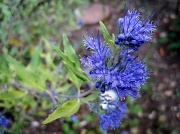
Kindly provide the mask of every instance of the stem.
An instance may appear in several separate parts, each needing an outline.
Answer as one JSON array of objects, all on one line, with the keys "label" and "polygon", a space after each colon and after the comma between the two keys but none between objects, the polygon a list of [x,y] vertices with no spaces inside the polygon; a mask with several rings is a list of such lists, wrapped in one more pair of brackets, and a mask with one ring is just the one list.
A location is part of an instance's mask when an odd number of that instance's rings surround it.
[{"label": "stem", "polygon": [[55,96],[57,96],[59,98],[78,98],[78,99],[83,97],[86,96],[92,92],[94,88],[92,88],[89,90],[85,92],[81,93],[80,94],[80,89],[78,89],[78,95],[62,95],[58,94],[54,96],[49,90],[47,90],[44,92],[39,91],[35,89],[27,87],[17,82],[9,82],[8,84],[12,85],[19,88],[20,87],[21,87],[29,91],[31,91],[39,93],[46,93],[49,97],[50,95],[50,97],[55,104],[56,105],[57,105],[57,101],[55,100]]}]

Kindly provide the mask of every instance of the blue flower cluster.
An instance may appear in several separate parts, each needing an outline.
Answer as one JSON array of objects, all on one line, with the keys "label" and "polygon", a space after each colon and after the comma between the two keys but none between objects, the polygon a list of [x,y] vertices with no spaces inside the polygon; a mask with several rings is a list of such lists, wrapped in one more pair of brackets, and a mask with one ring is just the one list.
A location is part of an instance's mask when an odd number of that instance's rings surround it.
[{"label": "blue flower cluster", "polygon": [[130,47],[135,50],[139,50],[137,49],[144,43],[151,40],[152,34],[152,33],[155,29],[156,25],[156,23],[153,24],[150,20],[152,18],[153,14],[149,15],[146,20],[142,20],[141,16],[140,18],[140,13],[134,10],[132,11],[128,10],[126,16],[125,14],[124,18],[119,18],[118,20],[118,24],[119,34],[116,39],[115,42],[116,45],[125,45]]},{"label": "blue flower cluster", "polygon": [[137,59],[137,55],[136,57],[133,52],[137,51],[140,46],[151,39],[152,33],[155,27],[155,24],[149,22],[152,16],[149,16],[146,20],[142,21],[140,15],[137,11],[132,11],[128,10],[126,15],[122,18],[118,19],[118,26],[119,34],[114,42],[114,52],[107,43],[102,43],[99,32],[96,36],[88,36],[84,41],[86,48],[92,53],[86,57],[82,58],[81,59],[82,64],[86,66],[90,67],[89,76],[95,84],[95,87],[100,90],[100,96],[98,102],[100,109],[98,111],[96,107],[96,113],[98,113],[100,120],[100,125],[103,131],[107,131],[108,129],[112,129],[116,128],[120,125],[121,121],[125,115],[126,111],[126,105],[124,101],[127,95],[131,97],[131,98],[135,100],[138,94],[140,86],[146,82],[149,74],[147,68],[143,62]]},{"label": "blue flower cluster", "polygon": [[[9,123],[10,123],[10,119],[9,119],[5,117],[0,113],[0,128],[5,129],[6,129]],[[2,133],[0,130],[0,134]]]}]

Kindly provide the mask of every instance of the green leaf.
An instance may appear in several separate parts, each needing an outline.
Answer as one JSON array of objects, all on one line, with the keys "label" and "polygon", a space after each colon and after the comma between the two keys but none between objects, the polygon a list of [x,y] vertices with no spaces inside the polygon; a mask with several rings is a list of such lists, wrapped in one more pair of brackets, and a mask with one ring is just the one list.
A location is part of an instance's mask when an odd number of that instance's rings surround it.
[{"label": "green leaf", "polygon": [[68,71],[68,74],[69,78],[77,89],[81,89],[80,88],[82,84],[82,81],[76,76],[68,66],[66,66]]},{"label": "green leaf", "polygon": [[106,27],[103,23],[103,22],[100,21],[99,23],[102,31],[102,33],[106,43],[110,43],[109,42],[112,38],[109,33]]},{"label": "green leaf", "polygon": [[166,37],[161,37],[160,39],[159,37],[159,41],[161,44],[165,44],[168,43],[169,39]]},{"label": "green leaf", "polygon": [[14,59],[11,57],[7,55],[6,58],[8,62],[11,69],[15,72],[17,76],[21,81],[22,82],[29,87],[33,88],[37,90],[44,91],[46,86],[45,87],[45,82],[43,78],[42,80],[42,77],[36,73],[31,71],[32,70],[29,70],[22,65],[22,64],[18,62]]},{"label": "green leaf", "polygon": [[114,44],[114,42],[115,38],[113,34],[111,38],[111,36],[108,31],[106,27],[103,23],[103,22],[100,21],[99,23],[101,28],[102,33],[105,41],[108,45],[110,47],[111,53],[113,53],[115,49]]},{"label": "green leaf", "polygon": [[61,58],[64,64],[65,62],[67,65],[75,67],[75,62],[73,61],[64,53],[56,46],[53,46],[53,47]]},{"label": "green leaf", "polygon": [[99,95],[96,93],[92,94],[89,95],[89,96],[81,98],[81,101],[84,102],[92,101],[96,99]]},{"label": "green leaf", "polygon": [[180,41],[176,41],[178,42],[174,42],[168,45],[167,50],[176,50],[180,49]]},{"label": "green leaf", "polygon": [[66,66],[67,68],[73,72],[76,76],[77,77],[84,82],[89,82],[90,80],[86,73],[80,70],[78,70],[71,66],[67,65]]},{"label": "green leaf", "polygon": [[28,66],[31,70],[36,70],[39,65],[40,65],[41,61],[40,53],[42,52],[42,45],[39,45],[35,50],[31,57],[31,60]]},{"label": "green leaf", "polygon": [[130,105],[129,108],[129,113],[134,113],[135,114],[142,113],[142,109],[140,105],[136,104],[137,105]]},{"label": "green leaf", "polygon": [[0,100],[11,100],[20,98],[24,97],[27,93],[27,92],[18,91],[14,90],[10,91],[8,91],[4,93],[0,94]]},{"label": "green leaf", "polygon": [[57,88],[56,87],[56,91],[55,89],[56,93],[64,93],[68,91],[70,89],[71,85],[69,83],[65,83],[65,84]]},{"label": "green leaf", "polygon": [[57,47],[55,46],[52,47],[54,48],[61,58],[65,66],[68,71],[69,78],[78,89],[81,85],[83,81],[84,82],[89,82],[90,80],[90,79],[85,72],[84,72],[79,68],[80,69],[75,68],[75,62],[73,61],[64,53]]},{"label": "green leaf", "polygon": [[69,42],[69,41],[66,35],[63,35],[63,41],[64,49],[64,53],[67,54],[68,57],[73,61],[74,61],[75,65],[76,68],[80,68],[80,64],[78,58],[74,49]]},{"label": "green leaf", "polygon": [[74,114],[79,110],[80,106],[80,100],[74,99],[75,100],[71,100],[67,102],[66,102],[61,106],[56,109],[53,113],[48,116],[48,118],[46,118],[43,122],[43,124],[46,124],[51,122],[59,118],[65,117],[69,117]]}]

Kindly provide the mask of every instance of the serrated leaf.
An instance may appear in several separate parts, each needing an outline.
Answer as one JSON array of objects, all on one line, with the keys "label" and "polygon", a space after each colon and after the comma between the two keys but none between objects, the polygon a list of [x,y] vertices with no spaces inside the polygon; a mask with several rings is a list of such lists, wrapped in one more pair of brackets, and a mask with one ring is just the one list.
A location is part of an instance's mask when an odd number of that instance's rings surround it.
[{"label": "serrated leaf", "polygon": [[8,62],[10,67],[16,74],[16,75],[21,81],[22,82],[27,86],[33,88],[37,90],[44,91],[46,86],[45,85],[45,81],[42,79],[41,78],[37,73],[33,72],[30,70],[29,70],[26,68],[20,63],[11,57],[7,55],[6,58]]},{"label": "serrated leaf", "polygon": [[0,95],[0,100],[11,100],[20,98],[24,97],[27,93],[27,92],[18,91],[14,90],[10,91],[8,91],[1,94]]},{"label": "serrated leaf", "polygon": [[74,49],[69,42],[69,41],[66,35],[63,35],[63,41],[64,49],[64,53],[67,54],[68,57],[73,61],[74,61],[75,65],[76,68],[80,68],[80,64],[75,51]]},{"label": "serrated leaf", "polygon": [[74,114],[79,110],[80,106],[80,100],[74,99],[75,100],[71,100],[67,102],[66,102],[61,106],[56,109],[53,113],[48,116],[48,118],[46,118],[43,122],[43,124],[46,124],[51,122],[59,118],[65,117],[69,117]]}]

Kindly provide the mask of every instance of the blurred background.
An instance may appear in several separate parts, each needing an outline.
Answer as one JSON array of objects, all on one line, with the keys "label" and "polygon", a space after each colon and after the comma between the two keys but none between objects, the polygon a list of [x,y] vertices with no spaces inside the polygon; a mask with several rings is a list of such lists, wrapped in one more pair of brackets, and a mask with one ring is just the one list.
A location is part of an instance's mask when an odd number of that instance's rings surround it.
[{"label": "blurred background", "polygon": [[[83,44],[83,36],[87,36],[87,31],[92,33],[100,29],[99,25],[99,21],[103,21],[107,27],[110,33],[117,35],[117,19],[124,16],[124,4],[130,1],[118,0],[61,0],[0,0],[0,112],[11,119],[11,123],[9,125],[6,133],[11,134],[98,134],[102,133],[99,127],[97,115],[89,112],[87,105],[82,106],[74,118],[57,120],[44,126],[42,122],[52,110],[54,106],[52,99],[40,92],[44,85],[49,90],[53,89],[58,93],[68,94],[70,90],[72,95],[74,90],[66,75],[61,62],[56,53],[49,44],[54,45],[58,45],[62,44],[62,34],[66,34],[76,51],[77,55],[83,56],[87,53]],[[140,58],[145,61],[152,73],[146,84],[142,86],[141,96],[134,102],[127,99],[128,107],[128,111],[126,116],[118,129],[106,132],[109,134],[180,134],[180,43],[180,39],[178,35],[180,34],[180,1],[176,0],[134,0],[131,4],[131,9],[135,8],[143,14],[147,9],[147,14],[155,13],[152,20],[155,22],[159,20],[159,22],[153,36],[152,42],[144,44],[138,53]],[[28,87],[33,84],[32,88],[39,89],[35,91]],[[5,54],[12,58],[6,59]],[[36,80],[42,80],[40,83],[36,83]],[[81,89],[86,91],[86,85]],[[32,74],[31,72],[37,73],[38,75]],[[8,94],[3,93],[8,90]],[[18,65],[17,61],[21,62]]]}]

